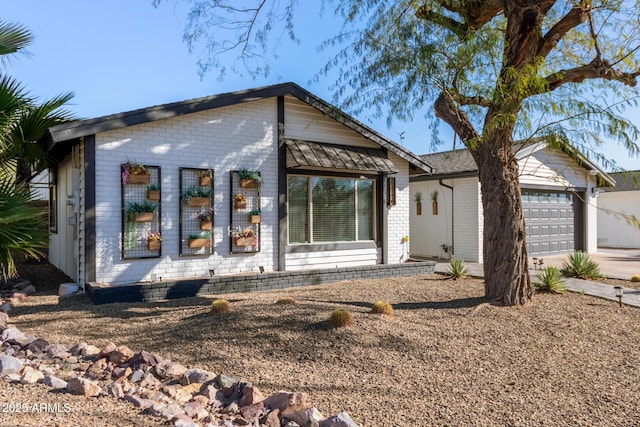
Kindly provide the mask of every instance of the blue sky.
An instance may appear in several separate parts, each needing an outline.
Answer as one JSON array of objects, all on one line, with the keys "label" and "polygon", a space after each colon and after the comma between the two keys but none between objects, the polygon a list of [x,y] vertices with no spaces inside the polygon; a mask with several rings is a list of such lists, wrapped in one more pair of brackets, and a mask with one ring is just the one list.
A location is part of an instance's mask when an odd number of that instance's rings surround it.
[{"label": "blue sky", "polygon": [[[300,41],[299,46],[284,37],[279,47],[279,58],[272,60],[272,72],[268,78],[253,79],[228,73],[224,81],[219,81],[215,70],[201,79],[198,72],[196,55],[191,55],[182,40],[187,11],[182,2],[167,0],[158,8],[152,7],[151,0],[74,1],[68,0],[4,0],[1,20],[24,24],[36,37],[29,49],[29,56],[15,57],[8,65],[6,71],[25,85],[32,94],[44,99],[70,90],[76,94],[69,108],[80,118],[88,118],[197,97],[290,81],[297,83],[321,98],[331,102],[330,79],[322,77],[316,82],[312,81],[331,54],[317,51],[321,42],[337,31],[339,23],[328,11],[320,15],[320,1],[305,1],[296,13],[296,31]],[[387,127],[385,119],[370,120],[366,115],[355,117],[376,130],[418,154],[431,152],[430,132],[418,114],[414,123],[394,122],[392,129]],[[626,151],[612,144],[605,152],[623,168],[640,169],[640,159],[630,159]],[[444,126],[440,137],[450,140],[452,133]],[[450,142],[438,147],[439,151],[453,148]],[[640,117],[637,111],[632,117]]]}]

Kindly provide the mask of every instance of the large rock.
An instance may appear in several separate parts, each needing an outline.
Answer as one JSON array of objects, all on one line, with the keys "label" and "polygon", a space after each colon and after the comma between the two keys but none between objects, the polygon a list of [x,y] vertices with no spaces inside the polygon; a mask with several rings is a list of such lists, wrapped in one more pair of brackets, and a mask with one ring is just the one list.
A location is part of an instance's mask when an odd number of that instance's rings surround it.
[{"label": "large rock", "polygon": [[54,358],[65,360],[71,356],[68,350],[67,346],[60,344],[51,344],[46,348],[46,352],[49,357]]},{"label": "large rock", "polygon": [[72,347],[69,351],[73,356],[95,356],[101,353],[98,347],[88,344],[84,342],[80,342]]},{"label": "large rock", "polygon": [[295,392],[293,393],[285,391],[281,391],[268,397],[264,401],[265,407],[269,409],[277,409],[282,412],[293,406],[296,410],[305,409],[309,406],[307,402],[308,397],[306,393]]},{"label": "large rock", "polygon": [[26,349],[31,351],[35,353],[43,353],[50,344],[49,343],[49,342],[41,338],[36,338],[27,345]]},{"label": "large rock", "polygon": [[9,327],[2,331],[2,333],[1,338],[3,342],[10,341],[8,340],[22,339],[26,337],[21,331],[14,327]]},{"label": "large rock", "polygon": [[263,413],[264,406],[262,402],[246,406],[240,408],[240,413],[243,418],[248,421],[252,424],[258,424],[258,420]]},{"label": "large rock", "polygon": [[131,349],[126,346],[122,345],[117,347],[117,349],[113,351],[108,354],[108,360],[113,363],[120,365],[128,362],[133,357],[135,353]]},{"label": "large rock", "polygon": [[319,423],[320,427],[359,427],[346,412],[341,412],[324,420]]},{"label": "large rock", "polygon": [[282,414],[282,419],[292,421],[300,425],[301,426],[316,425],[324,419],[323,415],[314,407],[302,410],[291,412],[285,410]]},{"label": "large rock", "polygon": [[230,387],[235,383],[238,381],[235,377],[225,374],[220,374],[214,378],[214,385],[219,389]]},{"label": "large rock", "polygon": [[159,402],[157,402],[147,409],[142,413],[158,417],[161,417],[170,420],[179,415],[185,414],[181,407],[174,403],[167,404]]},{"label": "large rock", "polygon": [[67,382],[53,375],[46,375],[43,380],[44,384],[55,389],[65,389],[67,386]]},{"label": "large rock", "polygon": [[134,395],[125,395],[122,399],[132,404],[136,407],[139,408],[146,409],[150,407],[155,403],[156,403],[154,400],[142,398],[138,396]]},{"label": "large rock", "polygon": [[71,394],[87,396],[93,397],[98,396],[101,392],[100,386],[96,383],[87,379],[79,377],[76,377],[69,379],[66,389]]},{"label": "large rock", "polygon": [[187,402],[181,407],[184,411],[189,417],[194,418],[199,420],[203,419],[209,415],[208,411],[206,410],[204,406],[196,402]]},{"label": "large rock", "polygon": [[179,379],[179,382],[183,385],[187,385],[193,383],[205,383],[214,380],[215,374],[205,370],[195,368],[186,370]]},{"label": "large rock", "polygon": [[10,374],[19,374],[23,367],[23,362],[19,359],[15,357],[7,355],[3,355],[5,356],[0,356],[0,377],[6,376]]},{"label": "large rock", "polygon": [[249,386],[245,386],[242,391],[242,395],[239,401],[239,406],[241,407],[255,404],[261,402],[265,399],[263,395],[257,387]]},{"label": "large rock", "polygon": [[141,369],[145,370],[149,367],[157,366],[156,365],[163,362],[163,358],[156,354],[144,351],[140,351],[142,352],[137,353],[129,360],[129,364],[132,369]]},{"label": "large rock", "polygon": [[279,417],[280,411],[277,409],[271,411],[260,419],[260,423],[266,427],[279,427],[281,426],[280,415]]},{"label": "large rock", "polygon": [[175,378],[183,375],[187,368],[179,363],[169,361],[165,361],[158,364],[153,368],[157,376],[162,379]]},{"label": "large rock", "polygon": [[20,384],[35,384],[44,379],[44,374],[38,370],[30,366],[25,366],[22,372],[22,375],[20,379]]}]

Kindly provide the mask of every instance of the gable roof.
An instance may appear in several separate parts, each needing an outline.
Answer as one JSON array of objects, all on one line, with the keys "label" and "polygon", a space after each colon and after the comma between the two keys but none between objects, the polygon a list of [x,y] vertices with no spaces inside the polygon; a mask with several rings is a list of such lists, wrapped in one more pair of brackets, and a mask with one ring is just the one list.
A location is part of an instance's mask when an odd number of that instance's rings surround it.
[{"label": "gable roof", "polygon": [[[433,173],[428,176],[416,177],[415,180],[420,180],[474,176],[478,174],[478,167],[470,152],[466,149],[461,149],[423,155],[420,156],[424,161],[433,167]],[[590,161],[587,157],[574,147],[567,143],[561,143],[558,148],[569,156],[577,164],[598,177],[599,184],[609,186],[615,185],[615,182],[610,175]],[[542,148],[548,146],[548,143],[541,140],[537,140],[529,143],[522,144],[516,152],[516,157],[519,159],[523,158]]]},{"label": "gable roof", "polygon": [[640,191],[640,169],[635,171],[631,171],[611,173],[609,174],[615,182],[615,187],[611,189],[608,189],[608,191]]},{"label": "gable roof", "polygon": [[422,159],[410,151],[382,135],[325,101],[316,96],[294,83],[290,82],[275,85],[209,96],[144,108],[90,119],[73,121],[55,126],[49,129],[45,139],[49,151],[54,151],[66,142],[75,141],[86,136],[150,122],[246,102],[255,101],[279,96],[290,95],[308,104],[321,112],[406,160],[414,169],[413,173],[431,173],[432,167]]}]

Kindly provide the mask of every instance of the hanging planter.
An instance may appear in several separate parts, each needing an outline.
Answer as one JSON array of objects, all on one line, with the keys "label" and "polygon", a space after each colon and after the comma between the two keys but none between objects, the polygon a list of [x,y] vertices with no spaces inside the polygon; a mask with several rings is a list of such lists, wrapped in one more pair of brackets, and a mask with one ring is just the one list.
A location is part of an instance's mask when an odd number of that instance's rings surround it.
[{"label": "hanging planter", "polygon": [[238,193],[234,198],[234,205],[235,209],[239,210],[240,209],[245,209],[247,205],[247,201],[246,196],[241,193]]},{"label": "hanging planter", "polygon": [[148,184],[150,181],[150,174],[137,174],[139,175],[130,174],[127,181],[127,184]]},{"label": "hanging planter", "polygon": [[432,205],[432,214],[434,215],[438,215],[438,191],[436,190],[431,193]]},{"label": "hanging planter", "polygon": [[235,238],[235,245],[241,247],[254,246],[255,244],[255,237],[247,237],[245,238]]},{"label": "hanging planter", "polygon": [[253,224],[259,224],[261,221],[261,212],[258,208],[257,210],[252,210],[249,214],[250,223]]},{"label": "hanging planter", "polygon": [[198,180],[200,186],[211,186],[213,175],[213,171],[210,169],[206,170],[200,170],[195,172],[197,177],[198,177],[199,182]]},{"label": "hanging planter", "polygon": [[147,249],[150,251],[159,251],[161,247],[161,241],[155,240],[148,240],[147,243]]},{"label": "hanging planter", "polygon": [[141,213],[136,213],[135,216],[135,222],[149,222],[153,221],[154,217],[154,216],[153,212],[143,212]]},{"label": "hanging planter", "polygon": [[208,231],[203,231],[196,234],[189,235],[187,244],[190,249],[194,249],[206,247],[210,247],[211,243],[211,233]]},{"label": "hanging planter", "polygon": [[210,201],[211,200],[207,197],[191,197],[188,202],[188,206],[193,207],[204,207],[208,205]]},{"label": "hanging planter", "polygon": [[210,247],[210,239],[201,238],[193,239],[189,238],[191,239],[188,239],[188,246],[190,249],[194,249],[206,247]]},{"label": "hanging planter", "polygon": [[200,224],[200,230],[211,230],[213,225],[212,221],[202,221],[201,219]]},{"label": "hanging planter", "polygon": [[155,201],[159,201],[160,199],[160,190],[158,185],[156,184],[152,184],[147,186],[146,198],[149,200]]},{"label": "hanging planter", "polygon": [[261,176],[259,172],[245,169],[238,170],[239,183],[241,188],[258,188],[261,183]]},{"label": "hanging planter", "polygon": [[422,199],[422,194],[421,192],[417,192],[414,197],[414,200],[416,204],[416,214],[418,215],[422,215],[422,203],[421,205]]}]

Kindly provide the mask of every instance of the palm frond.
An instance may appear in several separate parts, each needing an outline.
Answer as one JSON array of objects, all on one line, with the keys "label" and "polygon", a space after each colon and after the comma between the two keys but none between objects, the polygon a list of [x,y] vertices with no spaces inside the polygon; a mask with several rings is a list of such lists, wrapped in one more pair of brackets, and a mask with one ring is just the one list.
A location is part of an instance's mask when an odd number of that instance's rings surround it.
[{"label": "palm frond", "polygon": [[3,56],[15,53],[29,45],[33,40],[33,36],[27,28],[19,24],[2,21],[0,21],[0,56]]}]

